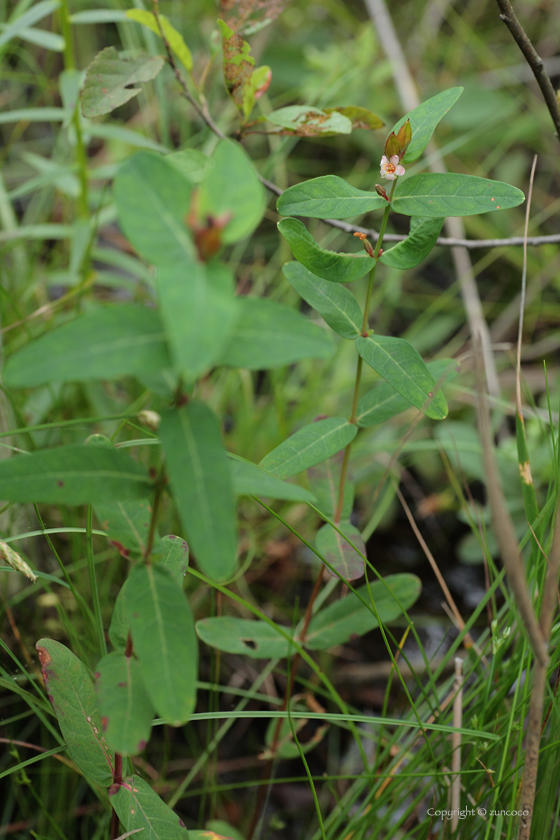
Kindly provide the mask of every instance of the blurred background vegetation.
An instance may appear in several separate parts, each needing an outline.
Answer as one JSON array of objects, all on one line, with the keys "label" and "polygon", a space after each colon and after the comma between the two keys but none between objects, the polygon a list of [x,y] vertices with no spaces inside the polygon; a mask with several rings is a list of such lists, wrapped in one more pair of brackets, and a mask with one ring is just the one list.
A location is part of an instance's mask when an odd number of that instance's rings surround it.
[{"label": "blurred background vegetation", "polygon": [[[118,165],[139,147],[163,151],[189,147],[209,154],[217,141],[183,98],[169,66],[135,98],[106,118],[81,122],[86,161],[81,160],[74,126],[60,122],[60,108],[73,94],[64,71],[85,69],[103,47],[164,53],[157,36],[125,18],[123,2],[14,2],[0,0],[0,138],[0,287],[4,354],[11,353],[34,336],[100,301],[135,300],[148,303],[155,297],[152,270],[138,259],[118,229],[110,185]],[[466,620],[478,605],[478,631],[489,645],[486,587],[494,572],[492,534],[476,528],[475,509],[484,518],[483,475],[474,420],[471,345],[460,288],[449,249],[436,247],[426,262],[405,274],[383,267],[375,292],[372,325],[378,332],[405,336],[425,357],[454,356],[463,359],[463,375],[447,390],[451,418],[437,427],[424,419],[410,433],[411,412],[362,433],[354,447],[352,467],[357,486],[354,520],[367,537],[369,558],[381,574],[412,570],[423,579],[423,593],[414,613],[427,656],[449,661],[456,630],[441,606],[442,594],[394,491],[398,482]],[[532,156],[538,154],[529,232],[543,235],[556,233],[560,196],[557,138],[536,84],[491,0],[400,0],[389,8],[421,100],[451,86],[464,85],[464,94],[436,131],[436,142],[450,170],[506,181],[527,192]],[[355,0],[300,0],[290,3],[272,24],[247,37],[258,63],[272,67],[272,84],[258,104],[263,113],[290,104],[329,106],[362,105],[380,115],[389,129],[403,113],[389,60],[364,4]],[[265,373],[219,369],[201,384],[203,396],[223,419],[228,449],[257,462],[289,434],[319,414],[347,414],[356,365],[352,347],[340,340],[335,358]],[[52,719],[26,696],[37,665],[33,644],[43,634],[66,641],[88,662],[96,645],[70,591],[44,579],[32,585],[0,572],[4,649],[0,701],[1,737],[52,749]],[[554,477],[550,419],[558,422],[560,322],[560,252],[556,244],[529,249],[523,364],[523,384],[533,475],[542,498]],[[13,765],[30,757],[24,746],[10,746],[0,760],[4,789],[0,807],[0,836],[103,838],[110,818],[105,805],[65,763],[50,758],[13,773]],[[501,392],[496,402],[500,461],[512,513],[522,508],[514,427],[515,352],[522,259],[521,247],[471,250],[473,268],[495,349]],[[242,557],[248,568],[237,589],[274,618],[290,623],[300,603],[305,605],[314,575],[313,557],[286,528],[252,501],[240,502]],[[201,828],[211,819],[226,820],[244,834],[253,805],[266,724],[237,719],[191,780],[176,809],[189,826]],[[242,142],[261,174],[283,188],[307,178],[336,173],[361,189],[374,189],[386,131],[313,139],[250,134]],[[140,382],[129,380],[116,384],[74,384],[2,395],[2,431],[79,418],[112,417],[135,407],[161,408]],[[195,79],[204,78],[209,110],[225,134],[236,134],[237,114],[223,86],[217,6],[208,0],[162,0],[160,6],[193,51]],[[387,696],[393,716],[409,702],[396,682],[387,689],[386,651],[377,630],[320,660],[352,707],[379,715]],[[257,234],[228,252],[240,293],[267,296],[296,307],[304,306],[279,271],[291,252],[278,235],[273,196]],[[177,790],[217,730],[211,722],[158,730],[137,766],[167,801]],[[275,775],[293,780],[273,788],[261,837],[273,840],[316,837],[311,794],[298,760],[282,762]],[[83,533],[21,538],[16,544],[41,571],[59,577],[56,553],[87,598]],[[130,422],[107,420],[22,433],[4,439],[2,452],[82,441],[95,430],[124,443],[147,433]],[[556,83],[560,74],[560,5],[549,0],[518,0],[516,11]],[[259,669],[247,661],[202,650],[200,679],[231,686],[231,695],[201,690],[199,708],[233,708],[235,691],[251,688]],[[356,773],[356,760],[344,730],[333,727],[308,759],[314,774]],[[353,804],[354,837],[436,837],[424,815],[417,818],[401,787],[402,828],[374,828]],[[518,236],[523,232],[525,207],[463,220],[470,239]],[[100,536],[95,548],[107,624],[127,567]],[[4,506],[0,519],[3,538],[41,529],[43,510]],[[310,540],[318,523],[305,506],[278,504],[275,511]],[[311,227],[325,247],[357,251],[356,240],[317,221]],[[191,603],[200,617],[224,608],[213,592],[189,581]],[[85,527],[82,509],[49,510],[45,528]],[[347,793],[351,781],[331,781],[323,789],[321,802],[329,809]],[[46,13],[12,38],[11,24],[40,5]],[[171,505],[163,511],[162,533],[175,533],[178,527]],[[268,676],[260,690],[275,695],[285,678],[280,665],[275,683]],[[88,165],[88,207],[80,206],[82,165]],[[520,663],[512,656],[505,697]],[[66,18],[74,49],[62,43]],[[342,840],[344,824],[333,823],[332,836]],[[391,232],[406,233],[396,217]],[[93,240],[87,219],[97,221]],[[364,297],[365,279],[354,286]],[[513,705],[510,720],[523,718]],[[375,380],[368,369],[363,388]],[[426,157],[409,170],[426,167]]]}]

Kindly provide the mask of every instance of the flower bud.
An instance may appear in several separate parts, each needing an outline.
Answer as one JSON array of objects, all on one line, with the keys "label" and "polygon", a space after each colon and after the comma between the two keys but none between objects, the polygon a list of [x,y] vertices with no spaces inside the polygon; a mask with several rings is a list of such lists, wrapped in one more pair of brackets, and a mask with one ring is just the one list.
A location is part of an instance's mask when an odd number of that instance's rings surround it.
[{"label": "flower bud", "polygon": [[385,156],[389,159],[396,154],[400,160],[402,160],[411,141],[412,137],[412,131],[410,123],[410,119],[406,121],[396,134],[392,131],[387,140],[385,146]]},{"label": "flower bud", "polygon": [[366,252],[370,257],[374,258],[374,252],[372,244],[368,241],[366,233],[356,232],[353,235],[361,240],[363,246]]},{"label": "flower bud", "polygon": [[389,199],[387,195],[386,191],[382,185],[376,184],[375,189],[377,193],[380,197],[382,197],[389,202]]}]

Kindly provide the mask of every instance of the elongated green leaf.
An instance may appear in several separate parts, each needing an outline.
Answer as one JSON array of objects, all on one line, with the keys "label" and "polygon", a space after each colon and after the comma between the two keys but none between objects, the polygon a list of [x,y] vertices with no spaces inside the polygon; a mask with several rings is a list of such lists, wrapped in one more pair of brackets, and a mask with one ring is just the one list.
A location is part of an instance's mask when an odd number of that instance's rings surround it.
[{"label": "elongated green leaf", "polygon": [[127,639],[130,628],[130,624],[126,610],[126,588],[130,578],[127,578],[120,590],[114,604],[111,622],[108,635],[111,642],[116,651],[124,651],[126,647]]},{"label": "elongated green leaf", "polygon": [[507,184],[474,176],[453,173],[439,174],[427,173],[413,176],[398,183],[395,195],[391,203],[393,209],[397,212],[410,216],[433,217],[466,216],[514,207],[522,203],[525,197],[521,190]]},{"label": "elongated green leaf", "polygon": [[151,505],[148,499],[140,499],[125,501],[99,502],[94,505],[94,510],[102,530],[106,532],[110,541],[123,557],[139,557],[144,553],[148,536],[151,516]]},{"label": "elongated green leaf", "polygon": [[23,40],[41,47],[44,49],[52,50],[56,52],[63,52],[65,47],[65,41],[63,37],[52,32],[37,28],[31,27],[20,30],[19,37]]},{"label": "elongated green leaf", "polygon": [[436,382],[418,353],[405,339],[371,334],[367,338],[361,337],[356,340],[357,351],[367,363],[399,393],[413,405],[422,410],[425,415],[433,419],[442,419],[447,416],[448,408],[442,392],[437,390]]},{"label": "elongated green leaf", "polygon": [[0,461],[0,482],[3,498],[11,501],[55,503],[74,505],[116,499],[143,498],[150,495],[151,485],[146,469],[121,451],[77,445],[20,455]]},{"label": "elongated green leaf", "polygon": [[205,372],[218,360],[231,334],[239,313],[238,303],[233,294],[234,281],[231,273],[227,267],[217,262],[205,263],[184,259],[178,266],[166,266],[158,271],[157,283],[162,315],[174,359],[176,372],[183,375],[186,381],[192,381]]},{"label": "elongated green leaf", "polygon": [[298,312],[290,308],[266,299],[243,297],[237,299],[241,308],[241,313],[229,339],[217,363],[228,366],[256,370],[280,367],[307,358],[323,359],[331,357],[334,351],[334,346],[327,332],[311,322]]},{"label": "elongated green leaf", "polygon": [[407,114],[395,124],[392,131],[396,133],[409,118],[412,131],[412,138],[403,159],[403,163],[410,163],[416,160],[422,154],[429,142],[436,126],[458,99],[464,90],[462,87],[454,87],[440,93],[425,102]]},{"label": "elongated green leaf", "polygon": [[[317,533],[315,542],[317,550],[321,553],[327,562],[346,580],[354,580],[363,576],[364,572],[364,560],[348,542],[330,524],[325,524]],[[365,544],[358,529],[348,522],[343,522],[339,526],[363,555],[367,554]]]},{"label": "elongated green leaf", "polygon": [[157,713],[168,722],[176,726],[183,724],[189,718],[195,707],[198,650],[192,615],[186,599],[180,587],[165,570],[156,565],[142,564],[134,566],[128,579],[125,596],[125,608],[131,628],[134,651],[138,658],[143,683]]},{"label": "elongated green leaf", "polygon": [[97,117],[108,113],[138,95],[142,87],[132,87],[132,85],[149,81],[157,76],[164,64],[163,58],[142,53],[132,58],[120,58],[115,47],[107,47],[99,53],[87,69],[81,99],[83,115],[88,118]]},{"label": "elongated green leaf", "polygon": [[[173,52],[174,52],[189,73],[192,69],[193,64],[191,53],[182,36],[170,23],[164,15],[159,15],[159,18],[164,36]],[[142,9],[130,9],[126,11],[126,17],[139,23],[145,26],[161,38],[160,29],[153,13]]]},{"label": "elongated green leaf", "polygon": [[336,417],[320,420],[305,426],[286,440],[266,456],[261,462],[262,467],[280,478],[287,478],[325,460],[343,448],[354,439],[357,433],[357,427],[345,418]]},{"label": "elongated green leaf", "polygon": [[185,223],[185,217],[189,210],[191,183],[179,173],[176,168],[159,155],[143,151],[132,156],[120,168],[115,180],[114,193],[120,223],[126,236],[137,251],[149,262],[161,267],[167,265],[176,268],[186,261],[188,266],[192,265],[195,255],[195,250]]},{"label": "elongated green leaf", "polygon": [[145,840],[190,840],[191,835],[177,815],[175,814],[140,776],[134,775],[125,778],[120,786],[113,785],[109,791],[110,803],[115,810],[123,827],[126,832],[142,829],[138,836]]},{"label": "elongated green leaf", "polygon": [[300,262],[313,273],[330,282],[343,283],[351,282],[360,278],[370,271],[376,262],[365,252],[354,254],[333,252],[320,248],[305,227],[302,222],[292,218],[282,219],[278,224],[279,231],[286,238],[295,257]]},{"label": "elongated green leaf", "polygon": [[142,681],[139,664],[134,656],[127,656],[123,653],[111,652],[98,663],[96,670],[96,689],[99,700],[102,727],[109,749],[125,755],[135,755],[143,751],[150,736],[151,724],[154,714],[154,709]]},{"label": "elongated green leaf", "polygon": [[154,549],[153,558],[157,563],[160,568],[164,568],[178,585],[182,587],[187,572],[189,561],[189,548],[187,542],[179,537],[174,535],[167,535],[162,538]]},{"label": "elongated green leaf", "polygon": [[36,643],[44,683],[58,720],[61,731],[71,756],[74,761],[87,778],[105,787],[112,783],[114,759],[103,738],[99,708],[92,677],[84,664],[67,648],[59,642],[49,639],[41,639]]},{"label": "elongated green leaf", "polygon": [[282,481],[259,466],[228,452],[230,460],[234,493],[238,495],[254,495],[291,501],[316,502],[315,497],[307,490],[297,485]]},{"label": "elongated green leaf", "polygon": [[196,630],[200,639],[210,646],[225,652],[246,655],[252,658],[263,659],[283,658],[288,655],[289,642],[264,621],[243,619],[232,617],[216,617],[201,620],[196,623]]},{"label": "elongated green leaf", "polygon": [[54,382],[75,381],[85,381],[93,379],[112,379],[149,372],[157,372],[160,368],[169,366],[170,362],[163,326],[157,311],[145,307],[125,305],[105,307],[77,318],[31,342],[8,359],[4,371],[4,380],[7,387],[18,388],[34,387]]},{"label": "elongated green leaf", "polygon": [[[7,110],[0,114],[0,124],[23,121],[32,122],[63,122],[68,115],[66,109],[59,107],[38,107],[36,108],[31,108]],[[33,229],[37,226],[29,226]],[[53,225],[50,227],[59,227]]]},{"label": "elongated green leaf", "polygon": [[440,233],[444,222],[444,218],[425,218],[412,216],[410,224],[410,235],[404,240],[382,254],[380,261],[385,264],[400,270],[407,270],[414,267],[423,261],[431,251]]},{"label": "elongated green leaf", "polygon": [[[309,485],[317,498],[316,507],[329,518],[334,518],[337,506],[342,463],[344,454],[342,450],[332,457],[308,470]],[[344,489],[343,505],[341,515],[343,521],[348,520],[352,512],[354,499],[354,486],[352,481],[347,478]]]},{"label": "elongated green leaf", "polygon": [[353,294],[343,286],[330,283],[314,274],[297,261],[293,261],[284,265],[283,270],[284,275],[304,300],[316,309],[333,330],[343,337],[349,339],[354,339],[360,335],[363,318],[360,308]]},{"label": "elongated green leaf", "polygon": [[178,169],[184,177],[193,183],[197,184],[204,180],[211,166],[211,162],[209,158],[201,152],[195,149],[186,148],[174,152],[166,156],[166,162]]},{"label": "elongated green leaf", "polygon": [[350,134],[352,130],[352,122],[344,115],[335,111],[330,113],[309,106],[288,106],[269,113],[263,119],[281,127],[280,133],[308,137],[314,137],[327,134]]},{"label": "elongated green leaf", "polygon": [[229,217],[222,234],[222,241],[226,244],[233,243],[250,235],[261,220],[265,207],[265,198],[264,189],[252,164],[241,147],[229,141],[222,141],[216,148],[212,157],[212,166],[207,177],[202,185],[199,198],[199,211],[202,217],[209,215],[216,217],[224,216]]},{"label": "elongated green leaf", "polygon": [[305,217],[342,219],[360,215],[386,206],[386,200],[375,193],[367,192],[357,189],[341,178],[333,175],[328,175],[312,179],[288,188],[279,198],[277,202],[277,211],[285,216],[301,216]]},{"label": "elongated green leaf", "polygon": [[222,443],[218,419],[204,403],[192,401],[182,408],[165,412],[162,417],[160,433],[171,484],[178,503],[180,516],[191,548],[204,573],[218,582],[226,580],[232,576],[236,567],[236,542],[234,501],[230,469]]},{"label": "elongated green leaf", "polygon": [[[352,636],[361,636],[377,627],[378,623],[374,613],[353,594],[349,593],[346,597],[339,599],[316,614],[311,620],[306,637],[305,646],[313,650],[323,650],[338,644],[345,644]],[[415,603],[421,591],[421,581],[413,574],[398,574],[386,577],[384,582],[378,581],[370,584],[371,593],[379,616],[383,623],[389,623],[399,617],[402,611],[395,598],[399,600],[403,609],[407,609]],[[357,591],[367,604],[371,604],[367,586],[360,587]]]},{"label": "elongated green leaf", "polygon": [[24,30],[55,11],[60,5],[60,0],[41,0],[41,2],[35,4],[29,9],[8,23],[4,30],[0,36],[0,47],[13,38],[17,36]]},{"label": "elongated green leaf", "polygon": [[[411,407],[410,402],[403,397],[387,382],[381,382],[359,400],[357,411],[357,425],[361,427],[370,427],[386,421]],[[453,359],[438,359],[427,364],[427,368],[433,377],[438,387],[440,387],[456,378],[460,370],[460,365]]]}]

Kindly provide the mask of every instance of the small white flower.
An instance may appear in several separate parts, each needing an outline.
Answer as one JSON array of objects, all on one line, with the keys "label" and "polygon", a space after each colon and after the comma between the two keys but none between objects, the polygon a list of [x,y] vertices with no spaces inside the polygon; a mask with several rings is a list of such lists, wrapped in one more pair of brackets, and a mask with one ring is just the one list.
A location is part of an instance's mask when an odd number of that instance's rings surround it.
[{"label": "small white flower", "polygon": [[405,174],[405,168],[399,164],[399,159],[398,155],[391,156],[389,160],[384,154],[381,160],[380,173],[382,177],[393,181],[397,176],[401,176]]}]

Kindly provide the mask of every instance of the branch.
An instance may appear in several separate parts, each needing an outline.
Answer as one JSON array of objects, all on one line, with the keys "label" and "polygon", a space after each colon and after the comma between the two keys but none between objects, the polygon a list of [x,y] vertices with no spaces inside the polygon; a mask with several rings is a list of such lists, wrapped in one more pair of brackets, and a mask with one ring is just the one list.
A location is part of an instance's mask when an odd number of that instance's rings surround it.
[{"label": "branch", "polygon": [[556,129],[556,136],[560,141],[560,109],[553,85],[543,65],[543,60],[538,54],[519,22],[509,0],[496,0],[501,13],[500,18],[507,26],[531,69],[539,86],[553,122]]},{"label": "branch", "polygon": [[[193,97],[178,67],[169,44],[164,34],[159,17],[158,0],[153,0],[153,11],[166,51],[169,63],[181,88],[182,94],[192,106],[198,115],[211,131],[222,140],[228,139],[214,121],[209,112],[206,104],[202,105]],[[523,236],[506,239],[472,240],[454,237],[440,237],[436,240],[436,244],[445,247],[460,247],[472,250],[477,249],[516,246],[522,246],[525,241]],[[377,231],[348,223],[340,220],[322,219],[326,224],[350,234],[361,232],[373,238],[377,238]],[[526,241],[528,245],[536,246],[548,244],[560,243],[560,234],[530,237]],[[259,174],[259,179],[265,188],[275,195],[280,197],[284,191],[277,185]],[[408,235],[394,234],[385,234],[384,239],[389,242],[400,242],[406,239]]]}]

